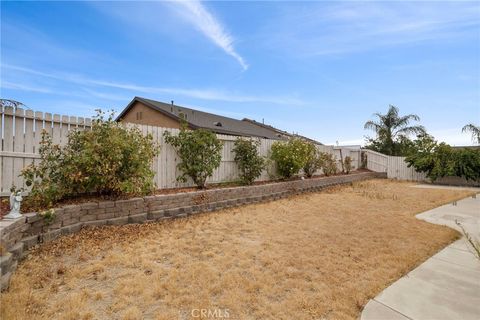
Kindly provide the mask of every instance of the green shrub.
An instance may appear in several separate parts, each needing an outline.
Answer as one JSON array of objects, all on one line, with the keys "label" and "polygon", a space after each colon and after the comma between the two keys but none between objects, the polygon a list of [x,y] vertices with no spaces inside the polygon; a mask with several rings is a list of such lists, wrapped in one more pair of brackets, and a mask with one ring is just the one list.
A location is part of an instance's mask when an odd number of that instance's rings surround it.
[{"label": "green shrub", "polygon": [[199,188],[205,188],[207,178],[211,176],[214,170],[219,167],[221,160],[222,143],[213,132],[203,129],[193,130],[189,130],[183,125],[178,136],[174,136],[168,131],[164,133],[165,141],[174,147],[181,160],[177,166],[182,173],[176,180],[186,182],[189,176]]},{"label": "green shrub", "polygon": [[68,184],[68,176],[64,169],[63,163],[64,153],[60,146],[52,143],[51,137],[47,134],[45,130],[42,130],[42,135],[39,149],[40,159],[38,165],[32,164],[24,168],[20,174],[25,180],[26,185],[33,187],[24,202],[40,206],[51,206],[71,193],[72,186]]},{"label": "green shrub", "polygon": [[259,155],[257,150],[260,142],[257,140],[238,138],[234,143],[234,147],[232,151],[235,155],[234,159],[237,164],[240,171],[240,178],[243,183],[249,185],[253,183],[261,174],[265,166],[265,162],[264,158]]},{"label": "green shrub", "polygon": [[349,174],[352,169],[353,169],[352,160],[350,156],[346,156],[343,162],[343,164],[344,170],[346,174]]},{"label": "green shrub", "polygon": [[425,172],[428,178],[434,181],[441,177],[450,176],[462,177],[468,180],[480,181],[480,149],[456,149],[444,143],[437,144],[433,137],[427,135],[420,137],[414,141],[415,149],[405,160],[409,167],[413,166],[417,172]]},{"label": "green shrub", "polygon": [[32,189],[28,198],[35,204],[41,206],[51,206],[64,198],[93,193],[99,195],[118,196],[122,194],[143,195],[152,191],[154,187],[153,179],[154,173],[151,166],[154,157],[158,154],[159,150],[153,141],[151,135],[144,136],[137,128],[128,129],[113,120],[113,113],[106,120],[103,113],[99,110],[93,120],[91,130],[75,131],[70,132],[67,144],[63,147],[53,144],[50,136],[43,131],[40,150],[40,164],[26,167],[21,174]]},{"label": "green shrub", "polygon": [[316,171],[320,168],[319,153],[315,145],[316,144],[314,144],[310,142],[306,142],[305,151],[305,163],[303,167],[303,170],[305,174],[308,178],[312,177]]},{"label": "green shrub", "polygon": [[326,153],[321,152],[319,156],[319,162],[323,172],[325,176],[329,176],[337,173],[336,157],[332,154]]},{"label": "green shrub", "polygon": [[275,161],[277,173],[283,178],[289,178],[298,173],[300,169],[304,167],[306,163],[308,155],[308,143],[298,138],[292,138],[286,142],[282,141],[277,141],[272,144],[270,158]]}]

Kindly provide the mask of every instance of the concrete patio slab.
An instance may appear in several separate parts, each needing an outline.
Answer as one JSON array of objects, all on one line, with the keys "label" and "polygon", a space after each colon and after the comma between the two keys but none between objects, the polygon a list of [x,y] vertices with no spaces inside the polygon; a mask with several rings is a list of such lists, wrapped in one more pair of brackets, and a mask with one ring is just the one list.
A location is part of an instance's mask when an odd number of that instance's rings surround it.
[{"label": "concrete patio slab", "polygon": [[418,184],[411,187],[419,188],[423,188],[440,189],[455,189],[468,190],[480,192],[480,188],[478,187],[458,186],[440,185],[436,185],[424,183],[422,184]]},{"label": "concrete patio slab", "polygon": [[444,319],[448,320],[457,319],[469,320],[478,319],[480,312],[480,299],[478,295],[474,296],[469,296],[456,291],[455,286],[449,287],[443,287],[440,285],[414,277],[407,276],[400,279],[374,299],[411,319]]},{"label": "concrete patio slab", "polygon": [[[472,259],[473,254],[469,251],[459,250],[449,246],[444,249],[431,258],[441,260],[443,261],[475,270],[479,270],[479,263],[478,259]],[[480,278],[476,278],[479,280],[480,284]]]},{"label": "concrete patio slab", "polygon": [[379,320],[391,319],[392,320],[408,320],[408,318],[394,310],[374,300],[370,300],[367,305],[362,315],[362,320],[365,316],[366,319]]},{"label": "concrete patio slab", "polygon": [[[361,315],[361,320],[383,319],[381,320],[396,319],[428,320],[433,319],[458,319],[467,320],[480,319],[480,260],[475,257],[472,249],[464,237],[448,246],[430,258],[418,267],[394,283],[373,299],[368,302]],[[433,223],[448,226],[460,231],[460,229],[455,220],[459,221],[468,232],[476,239],[480,239],[480,195],[475,198],[471,197],[419,214],[417,218]],[[451,188],[444,186],[432,186],[434,187]]]}]

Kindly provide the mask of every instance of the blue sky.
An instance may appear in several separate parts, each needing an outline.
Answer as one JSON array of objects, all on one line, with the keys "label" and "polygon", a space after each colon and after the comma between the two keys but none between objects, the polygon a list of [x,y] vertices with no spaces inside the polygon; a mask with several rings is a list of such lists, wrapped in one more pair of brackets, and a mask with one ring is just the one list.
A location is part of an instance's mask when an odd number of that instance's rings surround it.
[{"label": "blue sky", "polygon": [[436,138],[456,145],[471,144],[470,136],[461,133],[461,127],[468,122],[480,123],[480,2],[272,2],[197,2],[23,2],[1,1],[1,97],[21,101],[33,110],[90,117],[96,108],[122,110],[135,95],[167,102],[173,100],[178,104],[237,118],[248,117],[314,138],[326,143],[361,143],[366,132],[362,126],[374,112],[385,112],[389,104],[396,104],[403,113],[417,113],[421,118],[421,122]]}]

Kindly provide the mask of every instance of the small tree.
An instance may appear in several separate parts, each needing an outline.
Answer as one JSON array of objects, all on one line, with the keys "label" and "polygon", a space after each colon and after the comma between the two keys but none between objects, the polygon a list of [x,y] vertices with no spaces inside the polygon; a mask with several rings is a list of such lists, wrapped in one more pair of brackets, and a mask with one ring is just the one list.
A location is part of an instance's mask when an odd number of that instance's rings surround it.
[{"label": "small tree", "polygon": [[202,129],[194,130],[189,130],[183,125],[178,136],[174,136],[168,131],[164,133],[165,141],[174,147],[181,160],[177,166],[182,173],[177,179],[185,183],[189,176],[199,188],[206,188],[206,179],[212,175],[214,170],[219,167],[221,160],[222,143],[212,131]]},{"label": "small tree", "polygon": [[292,138],[286,142],[282,141],[277,141],[272,144],[270,158],[275,161],[277,172],[281,177],[285,178],[289,178],[298,173],[300,169],[304,167],[306,163],[308,152],[308,147],[306,142],[298,138]]},{"label": "small tree", "polygon": [[319,156],[320,167],[321,167],[323,172],[325,176],[329,176],[337,173],[336,157],[332,154],[321,152]]},{"label": "small tree", "polygon": [[353,167],[352,164],[352,160],[350,156],[346,156],[343,162],[343,167],[346,174],[349,174]]},{"label": "small tree", "polygon": [[243,183],[249,185],[251,184],[260,176],[265,165],[265,159],[259,155],[257,150],[260,143],[258,140],[239,138],[235,141],[233,150],[231,151],[235,153],[234,161],[235,160],[239,168],[240,172],[240,178]]},{"label": "small tree", "polygon": [[305,157],[305,164],[303,168],[303,170],[305,174],[308,178],[311,178],[314,174],[320,167],[319,154],[315,144],[314,144],[310,142],[306,142]]}]

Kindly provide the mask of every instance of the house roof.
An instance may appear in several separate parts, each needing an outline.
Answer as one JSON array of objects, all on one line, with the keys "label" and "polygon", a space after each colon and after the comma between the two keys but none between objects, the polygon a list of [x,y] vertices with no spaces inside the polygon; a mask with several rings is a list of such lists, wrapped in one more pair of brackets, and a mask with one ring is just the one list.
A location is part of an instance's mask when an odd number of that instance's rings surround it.
[{"label": "house roof", "polygon": [[128,111],[137,101],[149,107],[156,110],[169,117],[178,121],[185,120],[192,129],[199,128],[208,129],[216,133],[243,136],[251,136],[272,139],[280,139],[279,133],[271,129],[259,126],[247,121],[243,121],[214,114],[209,113],[180,106],[161,102],[149,99],[139,97],[135,97],[123,111],[119,115],[116,120],[120,121]]},{"label": "house roof", "polygon": [[323,145],[322,143],[304,136],[297,134],[293,134],[286,131],[281,130],[270,125],[258,122],[254,120],[246,118],[245,117],[242,121],[248,122],[254,125],[276,132],[278,137],[282,137],[286,138],[295,137],[303,139],[311,142],[316,144]]}]

